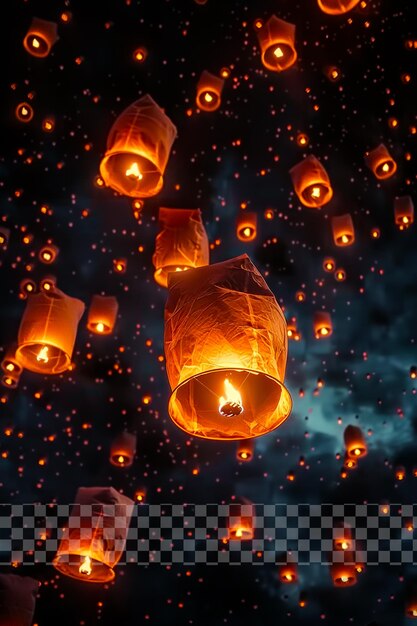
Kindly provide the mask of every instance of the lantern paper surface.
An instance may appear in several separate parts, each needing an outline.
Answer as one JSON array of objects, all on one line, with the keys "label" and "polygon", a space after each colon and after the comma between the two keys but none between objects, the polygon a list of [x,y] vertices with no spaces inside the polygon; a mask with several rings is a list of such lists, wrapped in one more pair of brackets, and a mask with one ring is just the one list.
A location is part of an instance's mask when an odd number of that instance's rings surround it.
[{"label": "lantern paper surface", "polygon": [[135,434],[126,431],[119,434],[114,440],[111,445],[110,460],[113,465],[120,467],[127,467],[132,466],[136,450],[136,444],[137,438]]},{"label": "lantern paper surface", "polygon": [[381,144],[371,151],[364,157],[367,165],[378,179],[386,179],[391,177],[397,170],[397,165],[384,144]]},{"label": "lantern paper surface", "polygon": [[321,10],[326,13],[333,15],[337,15],[346,13],[354,8],[358,4],[360,0],[318,0],[318,5]]},{"label": "lantern paper surface", "polygon": [[201,211],[197,209],[192,210],[169,208],[159,208],[159,220],[162,227],[156,238],[153,262],[155,269],[154,277],[157,283],[167,288],[169,272],[177,272],[209,264],[209,247],[207,235],[201,219]]},{"label": "lantern paper surface", "polygon": [[290,173],[295,191],[301,203],[308,207],[315,208],[320,207],[326,204],[331,200],[333,193],[329,177],[326,170],[320,162],[314,155],[311,155],[291,168]]},{"label": "lantern paper surface", "polygon": [[402,230],[408,228],[414,221],[414,207],[413,202],[411,196],[403,196],[394,199],[394,208],[395,222],[398,227]]},{"label": "lantern paper surface", "polygon": [[348,246],[354,243],[355,239],[355,232],[353,223],[352,218],[350,214],[343,214],[345,215],[336,216],[332,217],[332,229],[334,242],[336,246],[343,247]]},{"label": "lantern paper surface", "polygon": [[58,289],[48,292],[43,291],[29,296],[21,322],[18,335],[18,347],[16,353],[16,357],[21,366],[31,371],[46,374],[57,374],[67,370],[70,364],[77,331],[78,323],[84,311],[85,307],[81,301],[67,295]]},{"label": "lantern paper surface", "polygon": [[283,71],[291,67],[295,62],[297,58],[297,53],[295,47],[295,25],[272,15],[269,19],[257,32],[261,53],[262,63],[268,70],[279,72]]},{"label": "lantern paper surface", "polygon": [[56,23],[38,18],[34,17],[23,41],[24,48],[33,56],[42,58],[47,56],[58,38],[57,27]]},{"label": "lantern paper surface", "polygon": [[203,71],[198,82],[197,87],[196,103],[199,108],[205,111],[215,111],[220,107],[221,101],[221,95],[224,85],[224,79],[214,75],[207,71]]},{"label": "lantern paper surface", "polygon": [[284,385],[284,379],[287,356],[287,329],[284,316],[267,284],[246,254],[224,262],[182,273],[170,273],[169,294],[165,312],[165,349],[168,378],[173,391],[169,403],[169,414],[177,425],[190,434],[211,439],[243,439],[263,435],[280,425],[289,415],[291,408],[291,397]]},{"label": "lantern paper surface", "polygon": [[39,582],[33,578],[20,576],[11,574],[0,574],[0,626],[31,626],[36,602],[36,596],[39,586]]},{"label": "lantern paper surface", "polygon": [[175,126],[154,100],[147,94],[126,108],[115,121],[109,133],[107,143],[107,150],[100,166],[100,173],[106,185],[123,195],[137,198],[155,196],[163,187],[163,176],[167,163],[172,145],[177,133]]},{"label": "lantern paper surface", "polygon": [[94,295],[92,298],[88,313],[88,317],[87,326],[90,331],[95,333],[104,335],[112,333],[116,321],[118,310],[118,303],[116,297],[112,296],[106,296]]},{"label": "lantern paper surface", "polygon": [[351,457],[357,459],[366,455],[367,453],[367,445],[362,431],[359,427],[352,425],[348,425],[344,432],[344,440],[347,454]]},{"label": "lantern paper surface", "polygon": [[53,564],[61,573],[71,577],[89,582],[103,583],[113,580],[115,576],[113,569],[120,559],[124,550],[129,526],[134,504],[132,500],[121,494],[111,487],[96,487],[86,488],[82,487],[78,489],[73,507],[56,555]]}]

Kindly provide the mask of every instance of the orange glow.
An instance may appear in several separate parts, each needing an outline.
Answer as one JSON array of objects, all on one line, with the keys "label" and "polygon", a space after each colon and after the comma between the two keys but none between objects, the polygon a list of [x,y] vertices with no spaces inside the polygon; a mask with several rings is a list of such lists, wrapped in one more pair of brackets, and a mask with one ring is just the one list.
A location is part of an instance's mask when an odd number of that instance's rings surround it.
[{"label": "orange glow", "polygon": [[227,378],[224,381],[224,389],[225,397],[221,396],[219,399],[219,412],[222,416],[229,417],[236,416],[243,412],[243,406],[241,394],[239,392],[232,384]]},{"label": "orange glow", "polygon": [[295,191],[301,203],[308,207],[315,208],[320,207],[326,204],[331,200],[333,193],[329,177],[325,169],[318,159],[315,156],[311,155],[291,168],[290,173]]},{"label": "orange glow", "polygon": [[329,257],[329,258],[324,259],[323,264],[323,269],[327,272],[333,272],[335,269],[335,263],[334,259],[333,259]]},{"label": "orange glow", "polygon": [[295,47],[295,25],[285,21],[273,15],[265,23],[256,28],[258,38],[261,51],[261,57],[263,65],[270,71],[280,72],[288,69],[294,64],[297,58],[297,53]]},{"label": "orange glow", "polygon": [[46,364],[49,362],[49,358],[48,353],[49,349],[48,346],[43,346],[38,353],[36,357],[36,360],[40,363]]},{"label": "orange glow", "polygon": [[129,176],[139,179],[137,180],[142,180],[143,176],[141,172],[137,163],[135,162],[134,161],[126,171],[125,174],[128,178]]},{"label": "orange glow", "polygon": [[395,223],[400,230],[404,230],[410,227],[410,225],[414,223],[414,207],[413,202],[411,196],[403,196],[394,199],[394,209]]},{"label": "orange glow", "polygon": [[148,54],[146,49],[144,48],[139,48],[134,51],[133,56],[134,60],[138,62],[144,62],[146,59]]},{"label": "orange glow", "polygon": [[257,234],[257,214],[254,212],[249,212],[245,210],[241,212],[238,216],[236,223],[236,232],[237,238],[241,241],[252,241],[256,238]]},{"label": "orange glow", "polygon": [[57,29],[57,24],[53,22],[41,19],[34,17],[23,41],[23,45],[27,52],[36,57],[43,58],[47,56],[58,38]]},{"label": "orange glow", "polygon": [[22,122],[29,122],[32,120],[34,113],[32,106],[26,102],[24,102],[17,105],[15,112],[17,119]]},{"label": "orange glow", "polygon": [[386,179],[392,176],[397,171],[397,165],[393,158],[392,158],[385,145],[381,143],[381,144],[365,155],[365,160],[367,165],[372,171],[377,179]]},{"label": "orange glow", "polygon": [[319,311],[314,314],[313,324],[314,332],[316,339],[326,338],[332,334],[332,325],[330,313],[323,311]]},{"label": "orange glow", "polygon": [[224,85],[224,79],[206,71],[203,71],[199,79],[197,86],[196,103],[200,110],[211,112],[217,110],[221,104],[221,96]]},{"label": "orange glow", "polygon": [[344,269],[340,268],[337,271],[336,269],[335,276],[336,280],[340,282],[344,281],[346,278],[346,273]]},{"label": "orange glow", "polygon": [[360,0],[317,0],[319,8],[325,13],[332,15],[338,15],[346,13],[350,11],[357,6]]}]

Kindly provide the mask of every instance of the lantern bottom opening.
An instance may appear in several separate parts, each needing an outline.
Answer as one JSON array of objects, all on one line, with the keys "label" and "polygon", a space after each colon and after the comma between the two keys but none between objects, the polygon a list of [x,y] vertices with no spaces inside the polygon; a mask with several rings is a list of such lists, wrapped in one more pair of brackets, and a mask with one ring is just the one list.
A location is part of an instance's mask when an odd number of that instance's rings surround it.
[{"label": "lantern bottom opening", "polygon": [[70,356],[57,346],[46,341],[44,342],[30,342],[19,345],[16,352],[16,357],[21,367],[36,373],[47,374],[58,374],[67,370],[71,363]]},{"label": "lantern bottom opening", "polygon": [[70,553],[65,552],[57,555],[52,563],[59,572],[69,577],[91,583],[104,583],[112,581],[115,577],[115,572],[110,566],[90,556],[91,566],[91,574],[88,575],[80,573],[80,568],[85,560],[86,554]]},{"label": "lantern bottom opening", "polygon": [[154,278],[157,283],[161,286],[166,287],[168,286],[168,274],[172,272],[180,272],[192,269],[192,266],[181,264],[174,264],[158,268],[154,273]]},{"label": "lantern bottom opening", "polygon": [[161,189],[163,185],[163,179],[162,174],[156,165],[144,155],[126,151],[127,152],[111,152],[104,157],[100,165],[100,173],[106,185],[123,195],[136,198],[150,197],[157,194]]}]

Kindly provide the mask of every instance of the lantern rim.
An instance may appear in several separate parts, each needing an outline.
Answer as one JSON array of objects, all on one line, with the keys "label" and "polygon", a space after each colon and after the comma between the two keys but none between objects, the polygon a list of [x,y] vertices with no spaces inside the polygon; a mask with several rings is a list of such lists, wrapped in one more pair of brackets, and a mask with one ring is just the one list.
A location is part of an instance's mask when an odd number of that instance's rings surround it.
[{"label": "lantern rim", "polygon": [[[295,47],[291,46],[289,42],[283,41],[274,41],[262,52],[261,59],[263,64],[268,70],[273,71],[279,73],[288,69],[294,65],[297,60],[298,56],[297,52]],[[278,61],[274,64],[270,63],[268,59],[273,56],[274,52],[273,52],[277,47],[284,48],[286,53],[282,63]]]},{"label": "lantern rim", "polygon": [[[51,50],[51,45],[43,33],[40,32],[35,29],[28,32],[24,38],[23,45],[27,52],[33,56],[39,58],[44,58],[48,56]],[[42,41],[42,45],[38,49],[34,48],[30,45],[30,41],[34,38],[38,39]]]},{"label": "lantern rim", "polygon": [[[229,368],[222,367],[203,371],[193,375],[179,383],[172,391],[169,399],[168,410],[171,419],[177,427],[190,435],[204,439],[223,441],[240,441],[243,439],[253,439],[271,432],[284,423],[291,413],[293,403],[291,395],[285,385],[276,378],[265,372],[260,370],[233,367]],[[260,375],[267,378],[280,388],[281,393],[278,405],[275,410],[276,411],[281,405],[286,406],[286,410],[274,421],[274,426],[255,435],[247,434],[243,437],[241,435],[231,436],[209,436],[205,434],[200,434],[189,429],[187,429],[174,418],[172,409],[178,391],[187,385],[192,381],[210,374],[221,372],[246,372],[249,374]]]},{"label": "lantern rim", "polygon": [[[47,341],[35,341],[23,343],[17,347],[16,354],[16,358],[21,367],[30,371],[47,375],[59,374],[65,372],[69,367],[71,363],[71,358],[64,350],[53,342],[49,340]],[[30,358],[27,354],[28,350],[40,349],[45,346],[57,350],[59,354],[55,358],[59,358],[60,361],[64,356],[64,362],[59,365],[55,365],[52,372],[50,368],[48,368],[37,365],[36,360]],[[49,295],[49,293],[45,291],[45,295]]]},{"label": "lantern rim", "polygon": [[[194,266],[183,264],[177,264],[167,265],[157,268],[154,273],[154,278],[157,283],[161,286],[167,288],[168,286],[168,273],[175,273],[179,271],[186,271],[190,269],[194,269]],[[176,268],[180,268],[179,270]]]},{"label": "lantern rim", "polygon": [[[110,566],[103,562],[96,559],[85,551],[75,552],[66,551],[59,554],[53,559],[53,565],[60,573],[77,580],[90,583],[105,583],[113,581],[115,578],[115,572]],[[88,577],[80,574],[78,570],[82,560],[85,556],[89,556],[92,564],[96,569],[100,568],[100,571],[104,573],[104,577],[97,578],[92,575]],[[62,562],[62,556],[71,557],[79,557],[79,562],[72,564]]]},{"label": "lantern rim", "polygon": [[[163,174],[156,164],[140,151],[136,152],[131,150],[111,150],[106,152],[99,166],[100,175],[106,186],[110,187],[122,195],[137,199],[154,196],[160,192],[163,186]],[[148,175],[157,175],[160,177],[151,190],[146,191],[141,189],[144,184],[140,179],[131,190],[126,190],[126,188],[119,184],[119,175],[116,179],[111,176],[109,162],[114,160],[118,157],[132,156],[136,159],[140,159],[142,163],[146,164],[150,167],[150,171],[144,177],[144,181],[148,180]]]}]

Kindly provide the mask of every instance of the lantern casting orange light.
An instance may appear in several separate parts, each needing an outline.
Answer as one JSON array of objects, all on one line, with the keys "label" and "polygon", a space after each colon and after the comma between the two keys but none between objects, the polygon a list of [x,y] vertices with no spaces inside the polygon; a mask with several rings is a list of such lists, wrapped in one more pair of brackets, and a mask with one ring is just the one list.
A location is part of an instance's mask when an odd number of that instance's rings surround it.
[{"label": "lantern casting orange light", "polygon": [[314,155],[311,155],[290,169],[290,173],[295,191],[301,203],[306,206],[312,208],[317,208],[326,204],[331,200],[333,193],[329,177],[326,170],[320,162]]},{"label": "lantern casting orange light", "polygon": [[395,161],[391,156],[385,145],[381,143],[381,144],[365,155],[365,159],[367,166],[371,169],[375,176],[377,178],[381,180],[389,178],[397,171],[397,165]]},{"label": "lantern casting orange light", "polygon": [[91,301],[88,313],[87,327],[91,332],[104,335],[112,334],[117,317],[118,309],[118,304],[117,299],[113,296],[106,296],[94,295]]},{"label": "lantern casting orange light", "polygon": [[272,15],[265,23],[261,23],[260,27],[256,29],[258,39],[261,50],[261,56],[263,65],[269,70],[279,72],[286,70],[292,66],[297,60],[297,52],[295,46],[295,25]]},{"label": "lantern casting orange light", "polygon": [[349,425],[345,428],[344,435],[344,440],[347,454],[351,457],[357,459],[366,456],[367,452],[367,447],[365,439],[362,430],[358,427],[353,425]]},{"label": "lantern casting orange light", "polygon": [[329,337],[332,333],[333,329],[332,324],[330,313],[323,311],[319,311],[314,314],[313,324],[314,332],[316,339],[321,339]]},{"label": "lantern casting orange light", "polygon": [[403,196],[394,199],[394,208],[395,222],[399,229],[404,230],[410,227],[414,222],[414,207],[413,202],[411,196]]},{"label": "lantern casting orange light", "polygon": [[201,110],[209,112],[217,110],[220,106],[221,102],[221,96],[224,85],[224,79],[213,74],[207,71],[203,71],[200,77],[197,85],[196,104]]},{"label": "lantern casting orange light", "polygon": [[355,233],[352,218],[350,214],[345,214],[341,215],[332,217],[332,229],[334,242],[336,246],[343,247],[348,246],[353,244],[355,240]]},{"label": "lantern casting orange light", "polygon": [[23,41],[24,48],[33,56],[41,58],[47,57],[52,47],[58,39],[57,24],[53,22],[34,17]]},{"label": "lantern casting orange light", "polygon": [[357,6],[360,0],[317,0],[319,8],[325,13],[332,15],[337,15],[344,14],[350,11]]},{"label": "lantern casting orange light", "polygon": [[252,241],[256,238],[257,234],[257,214],[253,212],[242,211],[239,215],[236,222],[236,232],[237,238],[241,241],[247,242]]},{"label": "lantern casting orange light", "polygon": [[117,436],[111,444],[110,457],[110,461],[114,466],[123,468],[130,467],[133,463],[136,450],[136,443],[137,439],[136,434],[125,431]]},{"label": "lantern casting orange light", "polygon": [[247,440],[242,440],[238,442],[237,452],[236,453],[237,459],[244,462],[248,462],[252,460],[254,452],[254,439],[245,439]]},{"label": "lantern casting orange light", "polygon": [[243,255],[225,262],[169,275],[169,294],[165,312],[165,346],[167,373],[173,391],[169,403],[169,414],[177,425],[190,434],[210,439],[245,439],[262,435],[279,426],[289,415],[291,408],[291,398],[284,384],[287,350],[287,331],[285,319],[281,310],[263,278],[247,256]]}]

